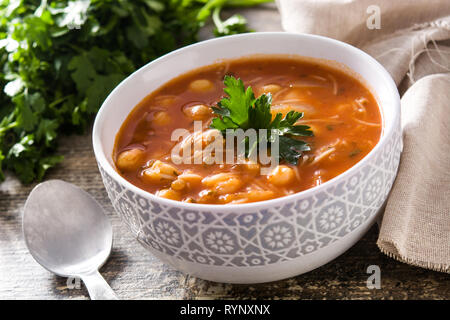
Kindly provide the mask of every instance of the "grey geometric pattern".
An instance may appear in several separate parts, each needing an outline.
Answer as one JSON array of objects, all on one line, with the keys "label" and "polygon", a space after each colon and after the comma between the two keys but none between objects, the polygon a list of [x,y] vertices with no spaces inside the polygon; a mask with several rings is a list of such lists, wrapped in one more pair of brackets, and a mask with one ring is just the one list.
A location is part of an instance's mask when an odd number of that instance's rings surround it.
[{"label": "grey geometric pattern", "polygon": [[187,210],[175,205],[167,206],[139,195],[127,189],[111,177],[99,166],[108,195],[115,209],[137,238],[139,242],[148,248],[181,260],[219,266],[261,266],[291,260],[323,248],[345,236],[360,226],[380,209],[390,190],[396,174],[402,148],[401,133],[392,132],[382,149],[371,157],[364,166],[353,175],[339,181],[323,191],[305,197],[301,193],[279,206],[248,213],[231,213],[227,211],[216,213],[200,210]]}]

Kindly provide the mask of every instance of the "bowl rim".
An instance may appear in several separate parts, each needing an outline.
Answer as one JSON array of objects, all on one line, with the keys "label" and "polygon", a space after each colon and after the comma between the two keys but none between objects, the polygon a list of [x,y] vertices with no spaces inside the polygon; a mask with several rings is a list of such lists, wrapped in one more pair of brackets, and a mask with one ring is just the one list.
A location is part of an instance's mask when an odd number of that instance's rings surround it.
[{"label": "bowl rim", "polygon": [[[122,186],[144,198],[169,206],[174,206],[181,207],[187,210],[191,210],[215,212],[221,212],[233,209],[238,210],[273,207],[279,206],[293,201],[297,198],[306,198],[311,195],[325,190],[352,175],[369,162],[379,153],[393,134],[400,117],[400,96],[394,81],[386,69],[377,61],[373,57],[361,50],[347,43],[324,36],[300,33],[284,32],[255,32],[210,39],[195,43],[172,51],[146,64],[128,76],[113,89],[102,104],[96,116],[92,132],[92,139],[94,154],[99,166],[111,177]],[[394,108],[394,116],[388,127],[383,126],[383,133],[375,147],[363,158],[350,168],[333,178],[317,186],[295,193],[277,198],[249,203],[237,204],[210,204],[188,203],[159,197],[132,184],[118,173],[109,162],[106,157],[100,137],[100,131],[107,107],[110,102],[121,87],[125,86],[126,82],[144,72],[155,65],[163,63],[165,59],[179,55],[188,50],[197,49],[203,46],[216,43],[256,37],[270,37],[272,36],[285,37],[308,38],[331,43],[331,45],[340,46],[361,56],[378,70],[381,79],[389,88],[393,96],[392,99],[395,103],[390,107]],[[358,74],[353,68],[347,67],[351,70]]]}]

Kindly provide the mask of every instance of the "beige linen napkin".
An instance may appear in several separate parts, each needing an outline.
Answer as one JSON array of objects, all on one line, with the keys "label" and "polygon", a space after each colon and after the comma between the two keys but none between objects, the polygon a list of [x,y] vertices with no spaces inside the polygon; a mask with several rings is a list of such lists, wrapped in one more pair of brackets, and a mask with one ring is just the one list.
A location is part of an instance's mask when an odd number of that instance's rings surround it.
[{"label": "beige linen napkin", "polygon": [[439,271],[450,272],[450,72],[450,0],[276,0],[281,15],[283,27],[286,31],[308,33],[324,35],[356,45],[376,58],[391,74],[401,93],[406,92],[402,98],[402,121],[404,148],[397,178],[389,197],[382,221],[379,238],[377,243],[381,251],[394,258],[410,264]]}]

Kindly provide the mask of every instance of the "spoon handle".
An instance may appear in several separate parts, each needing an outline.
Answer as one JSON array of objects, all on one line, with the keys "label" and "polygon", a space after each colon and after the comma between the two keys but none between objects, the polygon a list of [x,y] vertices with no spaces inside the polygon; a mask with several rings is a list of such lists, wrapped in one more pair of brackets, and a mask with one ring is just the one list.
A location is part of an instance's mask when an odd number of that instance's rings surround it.
[{"label": "spoon handle", "polygon": [[81,275],[83,281],[88,290],[91,300],[118,300],[118,298],[114,292],[99,272],[96,270],[90,273]]}]

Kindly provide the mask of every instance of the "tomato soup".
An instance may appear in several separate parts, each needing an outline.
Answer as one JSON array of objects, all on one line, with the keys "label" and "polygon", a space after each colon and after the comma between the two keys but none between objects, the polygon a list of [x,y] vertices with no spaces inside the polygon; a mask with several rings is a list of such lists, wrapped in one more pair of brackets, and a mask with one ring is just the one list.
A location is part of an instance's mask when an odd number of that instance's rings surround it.
[{"label": "tomato soup", "polygon": [[[382,118],[375,98],[363,83],[347,72],[325,64],[293,57],[269,55],[228,60],[194,70],[173,79],[151,93],[135,107],[123,124],[116,137],[113,155],[117,170],[126,180],[140,188],[161,197],[192,203],[218,204],[254,202],[281,197],[317,186],[339,175],[354,165],[369,153],[379,140],[382,132]],[[216,115],[212,110],[224,96],[224,78],[227,74],[243,81],[245,87],[252,87],[255,97],[270,93],[272,97],[271,113],[273,118],[277,112],[285,115],[291,110],[302,112],[304,116],[296,123],[310,126],[314,136],[300,137],[309,145],[309,151],[305,151],[294,165],[283,160],[269,172],[262,175],[259,161],[247,161],[239,163],[176,163],[172,157],[173,148],[180,144],[180,140],[173,140],[172,133],[178,129],[185,129],[192,133],[192,141],[200,139],[205,147],[206,136],[212,133],[211,122]],[[201,121],[203,132],[195,136],[194,125],[196,121]]]}]

